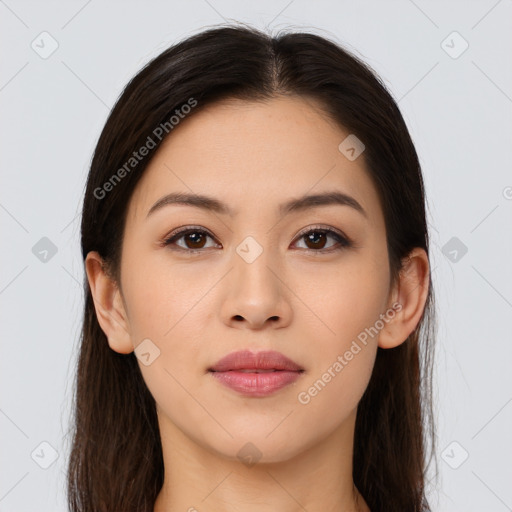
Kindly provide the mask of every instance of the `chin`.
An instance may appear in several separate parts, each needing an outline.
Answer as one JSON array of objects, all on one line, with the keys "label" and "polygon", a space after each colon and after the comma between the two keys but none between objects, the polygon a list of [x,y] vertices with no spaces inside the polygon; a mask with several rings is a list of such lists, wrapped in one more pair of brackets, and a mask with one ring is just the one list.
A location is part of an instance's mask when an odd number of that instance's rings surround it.
[{"label": "chin", "polygon": [[304,448],[296,438],[293,439],[293,444],[285,444],[291,442],[290,438],[285,439],[277,435],[273,439],[267,438],[268,431],[262,432],[254,432],[254,431],[246,436],[237,435],[234,439],[217,438],[207,445],[208,450],[214,453],[218,456],[229,461],[238,461],[249,467],[253,467],[256,463],[261,466],[263,464],[277,464],[286,462],[292,459],[302,452]]}]

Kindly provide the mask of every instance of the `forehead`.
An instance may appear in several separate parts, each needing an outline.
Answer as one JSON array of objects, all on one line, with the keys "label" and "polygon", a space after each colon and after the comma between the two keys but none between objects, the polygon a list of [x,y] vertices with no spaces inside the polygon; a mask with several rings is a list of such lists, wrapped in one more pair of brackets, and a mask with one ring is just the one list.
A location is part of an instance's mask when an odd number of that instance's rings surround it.
[{"label": "forehead", "polygon": [[133,220],[144,217],[155,202],[164,195],[174,191],[210,195],[231,206],[233,210],[255,209],[281,204],[283,200],[311,193],[335,189],[352,196],[369,212],[378,207],[378,196],[366,169],[363,154],[351,162],[338,147],[351,133],[329,118],[313,98],[291,97],[279,97],[260,102],[229,99],[206,106],[180,121],[163,143],[151,160],[136,188],[130,202],[129,215]]}]

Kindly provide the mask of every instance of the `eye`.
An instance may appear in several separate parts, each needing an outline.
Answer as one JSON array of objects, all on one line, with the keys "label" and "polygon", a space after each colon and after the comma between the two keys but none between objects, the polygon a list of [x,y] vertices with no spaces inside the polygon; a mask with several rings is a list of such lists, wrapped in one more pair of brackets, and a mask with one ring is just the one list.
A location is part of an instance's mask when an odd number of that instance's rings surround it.
[{"label": "eye", "polygon": [[[352,246],[351,241],[344,235],[330,228],[317,227],[313,227],[304,232],[300,233],[297,240],[304,240],[306,245],[305,249],[315,252],[330,252],[333,250],[337,250]],[[329,238],[334,239],[336,243],[326,246],[327,241]],[[337,242],[338,247],[335,246]]]},{"label": "eye", "polygon": [[[208,232],[200,228],[192,227],[187,227],[172,233],[162,243],[162,245],[166,246],[175,244],[182,249],[189,252],[201,252],[201,250],[205,248],[205,244],[207,237],[214,239]],[[183,239],[184,245],[176,244],[177,241]]]}]

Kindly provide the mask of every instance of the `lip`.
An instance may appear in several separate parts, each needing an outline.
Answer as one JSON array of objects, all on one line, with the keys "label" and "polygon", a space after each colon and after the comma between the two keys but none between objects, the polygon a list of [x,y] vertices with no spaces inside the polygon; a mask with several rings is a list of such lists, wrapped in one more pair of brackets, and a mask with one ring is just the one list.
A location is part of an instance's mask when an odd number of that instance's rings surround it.
[{"label": "lip", "polygon": [[230,353],[220,360],[212,367],[208,369],[209,373],[222,384],[243,395],[255,397],[263,397],[274,393],[297,380],[304,371],[299,365],[279,352],[273,351],[252,352],[247,350]]}]

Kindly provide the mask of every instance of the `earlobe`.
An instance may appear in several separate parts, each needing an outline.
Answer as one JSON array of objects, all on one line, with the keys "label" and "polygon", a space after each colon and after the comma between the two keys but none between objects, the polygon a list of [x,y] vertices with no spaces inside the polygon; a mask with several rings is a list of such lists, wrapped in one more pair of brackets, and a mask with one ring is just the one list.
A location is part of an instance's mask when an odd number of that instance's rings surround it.
[{"label": "earlobe", "polygon": [[403,343],[418,325],[424,310],[429,288],[429,263],[428,256],[425,250],[420,248],[414,248],[404,260],[400,271],[398,280],[391,294],[390,308],[392,303],[398,303],[399,307],[395,309],[396,313],[379,334],[378,346],[382,348],[393,348]]},{"label": "earlobe", "polygon": [[95,250],[88,253],[85,262],[85,268],[94,303],[97,318],[101,328],[107,337],[110,348],[116,352],[126,354],[130,353],[134,350],[129,331],[129,325],[122,299],[118,286],[108,274],[101,256]]}]

